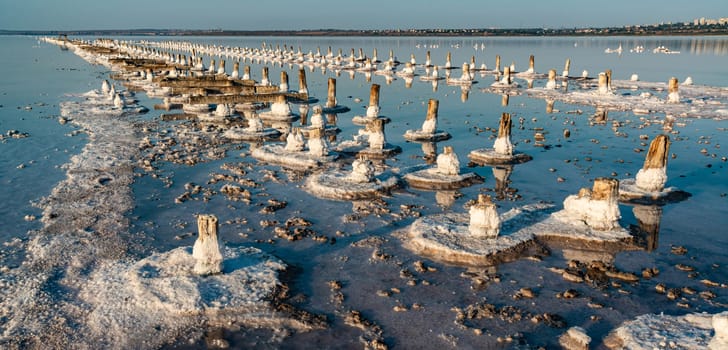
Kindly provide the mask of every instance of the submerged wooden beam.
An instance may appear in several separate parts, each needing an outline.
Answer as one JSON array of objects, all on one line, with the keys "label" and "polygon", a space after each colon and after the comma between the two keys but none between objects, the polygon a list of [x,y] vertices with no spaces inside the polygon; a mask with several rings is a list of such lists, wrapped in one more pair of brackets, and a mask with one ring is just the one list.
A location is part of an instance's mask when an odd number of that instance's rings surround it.
[{"label": "submerged wooden beam", "polygon": [[[193,104],[218,104],[223,103],[227,104],[238,103],[249,103],[270,102],[274,102],[281,96],[285,96],[286,100],[291,101],[308,101],[308,93],[302,93],[288,92],[286,93],[276,92],[274,93],[260,93],[240,95],[219,95],[197,96],[192,96],[188,99],[188,103]],[[278,87],[271,87],[277,90],[278,90]]]}]

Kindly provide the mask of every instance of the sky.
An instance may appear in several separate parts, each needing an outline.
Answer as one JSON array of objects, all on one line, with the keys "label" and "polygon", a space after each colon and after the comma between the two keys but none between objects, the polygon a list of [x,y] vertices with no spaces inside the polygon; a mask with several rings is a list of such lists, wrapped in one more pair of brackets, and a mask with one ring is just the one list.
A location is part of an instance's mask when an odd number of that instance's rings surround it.
[{"label": "sky", "polygon": [[264,30],[338,29],[485,28],[552,28],[601,27],[690,21],[699,17],[713,18],[728,17],[728,0],[505,0],[501,1],[479,0],[357,0],[176,0],[0,0],[0,30],[78,30],[101,29],[197,29]]}]

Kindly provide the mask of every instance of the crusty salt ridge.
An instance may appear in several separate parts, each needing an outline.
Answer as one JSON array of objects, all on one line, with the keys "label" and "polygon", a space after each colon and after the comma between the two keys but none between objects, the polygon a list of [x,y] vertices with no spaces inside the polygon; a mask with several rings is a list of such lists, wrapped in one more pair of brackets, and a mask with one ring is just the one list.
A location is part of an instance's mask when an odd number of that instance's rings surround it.
[{"label": "crusty salt ridge", "polygon": [[268,163],[281,165],[283,167],[295,170],[306,170],[317,169],[328,163],[332,162],[338,158],[338,154],[331,154],[329,151],[329,145],[325,138],[325,134],[322,129],[312,129],[309,131],[308,150],[305,150],[305,143],[302,132],[299,128],[293,128],[287,137],[287,142],[285,146],[274,144],[266,145],[256,148],[251,151],[251,156],[257,159]]},{"label": "crusty salt ridge", "polygon": [[438,214],[419,218],[404,231],[403,245],[414,252],[443,262],[471,266],[482,266],[520,258],[529,248],[539,244],[536,240],[545,242],[556,241],[565,241],[571,244],[591,244],[629,248],[624,244],[632,240],[630,233],[614,222],[619,218],[619,212],[613,210],[616,205],[616,180],[609,179],[599,180],[594,190],[598,195],[589,203],[584,203],[592,212],[586,214],[584,208],[567,204],[568,197],[564,202],[565,209],[552,213],[552,205],[544,204],[528,205],[512,209],[498,217],[501,223],[499,233],[496,238],[486,239],[473,236],[469,229],[470,216],[459,213]]},{"label": "crusty salt ridge", "polygon": [[[134,206],[129,186],[133,181],[134,160],[139,154],[138,142],[131,119],[144,108],[129,106],[123,109],[115,108],[102,92],[92,91],[85,95],[86,100],[79,102],[62,102],[61,113],[89,134],[89,141],[81,153],[72,157],[70,162],[64,166],[67,170],[67,178],[56,186],[49,195],[37,203],[43,210],[43,227],[32,234],[27,246],[27,260],[16,270],[11,272],[14,283],[4,290],[1,304],[6,319],[0,343],[16,346],[67,348],[69,344],[84,344],[86,331],[74,327],[81,324],[89,311],[85,306],[79,306],[76,299],[79,286],[87,282],[89,272],[99,259],[124,257],[127,245],[119,236],[127,230],[128,221],[124,215]],[[50,291],[65,290],[62,296],[50,294]]]},{"label": "crusty salt ridge", "polygon": [[[530,97],[547,98],[570,104],[598,106],[611,110],[624,111],[633,111],[641,113],[662,113],[681,117],[696,118],[711,118],[719,120],[728,119],[728,89],[717,87],[694,85],[681,85],[680,98],[686,101],[682,103],[666,103],[665,98],[651,94],[647,96],[631,93],[621,93],[617,90],[622,89],[632,91],[632,89],[661,91],[669,89],[666,83],[623,80],[612,80],[612,88],[618,93],[608,94],[595,94],[594,90],[588,89],[582,89],[565,92],[561,90],[553,90],[534,88],[526,91]],[[499,92],[492,89],[480,89],[484,92]]]},{"label": "crusty salt ridge", "polygon": [[605,338],[604,343],[609,349],[619,349],[626,348],[638,350],[648,350],[664,348],[664,344],[674,343],[682,349],[708,349],[715,350],[728,348],[728,339],[725,334],[728,327],[728,311],[712,315],[705,313],[695,313],[678,316],[647,314],[638,316],[633,320],[625,322],[614,330]]},{"label": "crusty salt ridge", "polygon": [[[56,186],[49,196],[37,203],[43,210],[42,229],[30,233],[31,238],[26,247],[28,256],[21,266],[0,276],[5,287],[1,291],[0,305],[3,315],[0,346],[4,348],[156,348],[181,338],[192,339],[202,336],[206,324],[215,327],[250,326],[307,330],[321,325],[301,322],[274,311],[271,303],[278,285],[277,272],[285,267],[281,262],[253,248],[226,249],[223,255],[228,261],[222,275],[203,277],[193,273],[195,262],[191,248],[181,248],[132,263],[126,254],[128,221],[125,215],[134,206],[130,186],[134,179],[133,169],[141,148],[134,126],[135,116],[147,109],[129,104],[123,109],[115,108],[103,93],[93,91],[83,95],[83,102],[61,102],[61,114],[87,132],[89,140],[81,153],[72,157],[66,168],[68,177]],[[215,280],[218,288],[209,288]]]}]

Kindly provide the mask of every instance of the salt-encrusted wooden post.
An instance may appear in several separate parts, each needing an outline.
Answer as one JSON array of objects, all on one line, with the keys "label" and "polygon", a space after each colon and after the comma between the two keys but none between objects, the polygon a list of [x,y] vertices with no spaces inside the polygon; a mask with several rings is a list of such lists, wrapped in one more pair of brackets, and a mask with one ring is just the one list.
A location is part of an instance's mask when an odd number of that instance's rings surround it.
[{"label": "salt-encrusted wooden post", "polygon": [[212,215],[199,215],[197,219],[198,221],[198,230],[199,234],[197,239],[194,243],[192,255],[196,261],[194,268],[194,272],[200,275],[207,275],[221,273],[223,259],[217,237],[218,225],[218,220],[216,216]]},{"label": "salt-encrusted wooden post", "polygon": [[490,197],[479,193],[477,202],[471,206],[469,212],[470,216],[469,225],[469,233],[475,237],[482,238],[495,238],[498,236],[500,228],[500,220],[496,210],[496,206],[492,201]]},{"label": "salt-encrusted wooden post", "polygon": [[222,60],[222,58],[219,62],[218,71],[217,69],[217,74],[225,74],[225,64],[226,64],[225,60]]},{"label": "salt-encrusted wooden post", "polygon": [[208,73],[214,73],[215,71],[215,59],[213,58],[211,58],[210,63],[210,65],[208,69]]},{"label": "salt-encrusted wooden post", "polygon": [[427,112],[425,121],[422,126],[422,130],[424,133],[428,133],[432,134],[435,133],[437,126],[438,111],[439,103],[438,99],[429,99],[428,104]]},{"label": "salt-encrusted wooden post", "polygon": [[262,68],[262,72],[261,85],[265,86],[269,86],[270,85],[269,74],[269,70],[267,66],[265,66]]},{"label": "salt-encrusted wooden post", "polygon": [[667,158],[670,142],[668,136],[664,135],[658,135],[651,143],[643,166],[636,175],[635,185],[641,189],[652,192],[663,191],[667,177],[666,172]]},{"label": "salt-encrusted wooden post", "polygon": [[431,54],[429,50],[426,52],[425,65],[427,67],[428,67],[432,65],[431,62]]},{"label": "salt-encrusted wooden post", "polygon": [[609,201],[618,198],[618,193],[619,183],[617,179],[609,178],[597,178],[594,182],[592,190],[591,198],[594,200],[605,200]]},{"label": "salt-encrusted wooden post", "polygon": [[502,113],[499,126],[498,136],[494,143],[494,151],[500,154],[505,155],[513,155],[513,146],[510,139],[512,124],[511,115],[508,113]]},{"label": "salt-encrusted wooden post", "polygon": [[251,72],[251,68],[249,65],[245,65],[243,69],[243,74],[242,79],[248,80],[249,78],[250,80]]},{"label": "salt-encrusted wooden post", "polygon": [[530,55],[529,60],[529,67],[527,72],[530,73],[534,73],[535,71],[535,59],[534,55]]},{"label": "salt-encrusted wooden post", "polygon": [[562,73],[562,77],[568,77],[569,73],[570,65],[570,60],[571,59],[567,58],[565,64],[564,69]]},{"label": "salt-encrusted wooden post", "polygon": [[611,69],[607,69],[605,72],[605,73],[607,80],[606,79],[607,90],[611,92],[612,90],[612,71]]},{"label": "salt-encrusted wooden post", "polygon": [[507,94],[503,94],[502,96],[501,105],[504,107],[508,106],[509,102],[509,95]]},{"label": "salt-encrusted wooden post", "polygon": [[669,80],[668,85],[668,103],[679,103],[678,81],[676,77],[673,77]]},{"label": "salt-encrusted wooden post", "polygon": [[334,78],[329,78],[328,81],[328,86],[327,97],[326,108],[332,108],[336,107],[337,103],[336,94],[336,79]]},{"label": "salt-encrusted wooden post", "polygon": [[548,80],[545,87],[547,89],[555,89],[556,87],[556,70],[554,69],[550,69],[548,73]]},{"label": "salt-encrusted wooden post", "polygon": [[380,89],[380,85],[376,84],[372,84],[370,91],[370,95],[369,104],[367,110],[367,114],[366,116],[370,118],[374,118],[378,117],[379,113],[379,103]]},{"label": "salt-encrusted wooden post", "polygon": [[[553,113],[554,109],[555,100],[553,99],[546,99],[546,113],[549,114]],[[565,137],[569,137],[567,136],[565,135]]]},{"label": "salt-encrusted wooden post", "polygon": [[606,73],[602,72],[600,74],[599,72],[598,83],[598,93],[601,94],[605,94],[609,93],[608,84],[608,78]]},{"label": "salt-encrusted wooden post", "polygon": [[500,55],[496,55],[495,64],[495,72],[500,73],[501,65],[501,59]]},{"label": "salt-encrusted wooden post", "polygon": [[239,65],[240,65],[239,61],[235,61],[233,65],[233,70],[231,76],[234,80],[235,79],[239,78]]},{"label": "salt-encrusted wooden post", "polygon": [[299,93],[303,94],[307,94],[308,93],[306,76],[305,69],[301,68],[300,68],[298,73],[299,83]]},{"label": "salt-encrusted wooden post", "polygon": [[287,92],[288,90],[289,84],[288,75],[286,71],[281,71],[280,74],[280,80],[279,91],[282,92]]},{"label": "salt-encrusted wooden post", "polygon": [[451,56],[451,52],[448,51],[446,58],[445,68],[451,68],[452,64]]},{"label": "salt-encrusted wooden post", "polygon": [[506,66],[503,70],[503,74],[502,83],[508,85],[510,85],[512,82],[511,71],[510,66]]}]

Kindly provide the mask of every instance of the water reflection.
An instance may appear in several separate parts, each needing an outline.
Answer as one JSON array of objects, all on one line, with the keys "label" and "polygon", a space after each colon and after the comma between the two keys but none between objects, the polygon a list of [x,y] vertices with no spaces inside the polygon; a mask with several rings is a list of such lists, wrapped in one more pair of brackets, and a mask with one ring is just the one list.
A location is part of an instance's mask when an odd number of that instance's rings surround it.
[{"label": "water reflection", "polygon": [[512,182],[510,179],[512,173],[515,166],[513,165],[501,165],[492,167],[493,176],[496,182],[494,192],[495,190],[495,200],[516,200],[521,199],[521,195],[517,194],[518,190],[515,188],[510,187]]},{"label": "water reflection", "polygon": [[660,224],[663,212],[662,207],[654,205],[634,205],[632,211],[637,221],[637,232],[636,232],[638,240],[647,252],[651,252],[658,248]]}]

